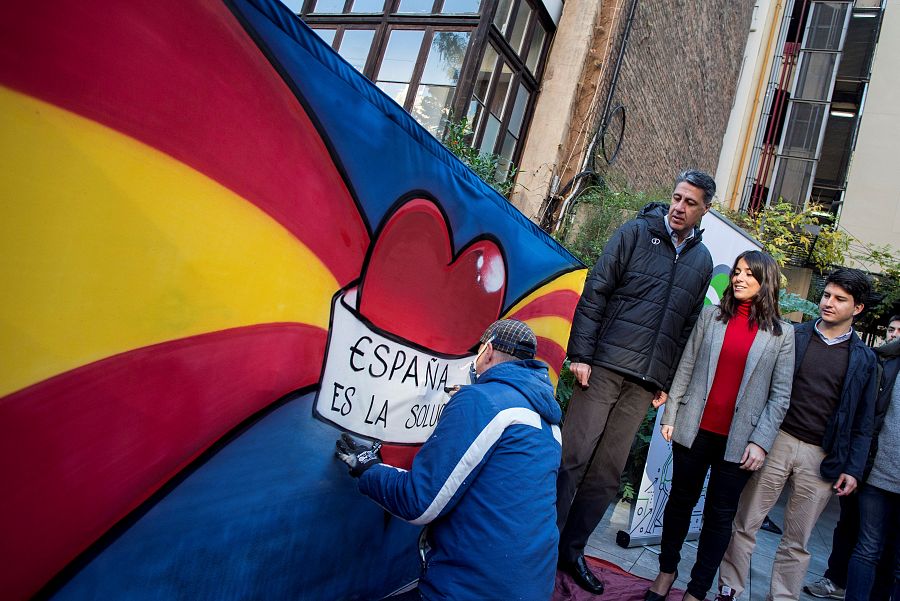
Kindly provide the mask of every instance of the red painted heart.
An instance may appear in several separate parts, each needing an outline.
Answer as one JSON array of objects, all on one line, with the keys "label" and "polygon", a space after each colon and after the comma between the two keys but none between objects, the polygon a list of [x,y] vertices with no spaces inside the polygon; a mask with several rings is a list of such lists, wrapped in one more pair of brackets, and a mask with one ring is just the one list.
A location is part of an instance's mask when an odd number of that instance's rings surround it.
[{"label": "red painted heart", "polygon": [[359,309],[364,316],[381,329],[438,352],[448,354],[463,354],[476,344],[485,328],[500,316],[506,281],[505,262],[497,245],[489,240],[481,240],[468,247],[454,259],[447,225],[441,212],[434,203],[423,199],[414,199],[400,207],[391,217],[374,243],[360,289]]}]

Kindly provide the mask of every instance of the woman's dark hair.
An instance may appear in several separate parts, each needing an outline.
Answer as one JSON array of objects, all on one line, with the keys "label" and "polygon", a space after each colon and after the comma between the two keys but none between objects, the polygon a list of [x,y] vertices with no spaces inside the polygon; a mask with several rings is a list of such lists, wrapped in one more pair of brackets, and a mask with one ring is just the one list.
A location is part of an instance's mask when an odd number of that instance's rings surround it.
[{"label": "woman's dark hair", "polygon": [[740,302],[734,296],[732,278],[739,262],[743,259],[760,285],[760,289],[750,302],[749,321],[764,331],[769,331],[776,336],[780,336],[782,332],[779,305],[780,270],[774,259],[769,255],[760,251],[752,250],[741,253],[735,260],[729,279],[729,283],[720,301],[717,319],[727,324],[729,320],[735,316]]}]

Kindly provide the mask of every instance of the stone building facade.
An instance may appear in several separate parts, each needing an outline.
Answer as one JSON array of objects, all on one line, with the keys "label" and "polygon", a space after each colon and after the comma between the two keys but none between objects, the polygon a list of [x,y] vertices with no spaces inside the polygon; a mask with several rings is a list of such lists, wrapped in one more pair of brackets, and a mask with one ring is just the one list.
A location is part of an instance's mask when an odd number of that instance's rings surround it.
[{"label": "stone building facade", "polygon": [[[519,186],[512,201],[532,219],[546,211],[547,198],[563,190],[577,173],[590,169],[640,190],[654,190],[671,185],[674,174],[688,166],[715,172],[741,68],[741,61],[754,7],[753,0],[713,0],[701,2],[678,0],[636,2],[629,34],[609,108],[621,107],[610,124],[609,147],[621,140],[617,155],[609,165],[595,143],[594,158],[585,157],[606,107],[624,35],[635,0],[605,0],[591,13],[592,2],[567,1],[550,54],[529,137],[520,160]],[[580,47],[573,48],[570,37],[583,41]],[[570,13],[578,16],[567,20]]]}]

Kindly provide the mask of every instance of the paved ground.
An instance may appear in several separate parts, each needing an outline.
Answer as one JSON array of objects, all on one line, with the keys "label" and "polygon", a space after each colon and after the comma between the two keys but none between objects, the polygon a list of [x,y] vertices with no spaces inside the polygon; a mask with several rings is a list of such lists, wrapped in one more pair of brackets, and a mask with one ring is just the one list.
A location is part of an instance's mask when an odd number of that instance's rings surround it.
[{"label": "paved ground", "polygon": [[[611,508],[589,540],[585,553],[611,562],[636,575],[647,578],[655,577],[658,567],[658,546],[637,547],[628,549],[618,546],[615,541],[616,533],[626,528],[630,515],[630,506],[623,502]],[[752,560],[748,589],[742,597],[742,601],[764,601],[768,591],[770,575],[775,552],[780,536],[760,530],[757,539],[757,545]],[[817,579],[824,573],[831,548],[831,536],[839,514],[839,505],[835,496],[819,520],[810,540],[811,562],[805,583]],[[680,588],[686,588],[690,569],[695,557],[696,547],[694,542],[687,542],[682,553],[681,576],[675,585]],[[769,515],[777,525],[782,526],[784,496]],[[814,597],[801,592],[801,601],[813,601]],[[707,598],[714,599],[714,591]]]}]

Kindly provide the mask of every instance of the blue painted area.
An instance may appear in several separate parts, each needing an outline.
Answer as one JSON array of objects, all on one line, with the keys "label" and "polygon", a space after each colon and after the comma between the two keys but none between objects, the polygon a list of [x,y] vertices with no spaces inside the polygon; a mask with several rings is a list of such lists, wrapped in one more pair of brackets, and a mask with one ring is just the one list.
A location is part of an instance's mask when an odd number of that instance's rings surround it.
[{"label": "blue painted area", "polygon": [[508,201],[479,179],[408,114],[332,50],[278,0],[233,0],[235,9],[298,93],[332,151],[372,230],[376,231],[398,199],[416,191],[423,191],[437,200],[449,219],[456,251],[479,237],[488,235],[498,240],[505,254],[508,275],[505,311],[517,300],[551,277],[582,266],[578,260],[513,207]]},{"label": "blue painted area", "polygon": [[346,467],[332,456],[338,430],[311,417],[314,392],[289,402],[264,417],[200,466],[103,550],[53,596],[64,600],[107,599],[161,600],[166,599],[306,599],[311,600],[376,599],[417,578],[419,569],[416,542],[419,529],[391,516],[358,492],[355,480],[346,474]]}]

